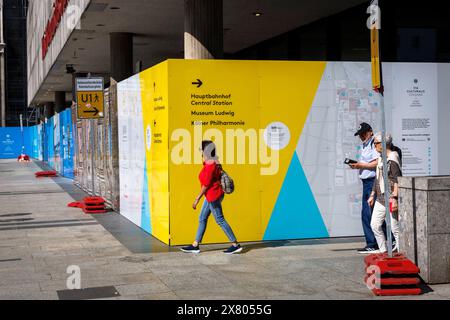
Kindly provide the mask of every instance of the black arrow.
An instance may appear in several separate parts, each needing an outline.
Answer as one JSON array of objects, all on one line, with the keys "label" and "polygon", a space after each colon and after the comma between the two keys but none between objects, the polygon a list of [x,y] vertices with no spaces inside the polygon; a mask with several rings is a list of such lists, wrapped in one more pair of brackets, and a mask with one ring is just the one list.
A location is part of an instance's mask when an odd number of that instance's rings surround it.
[{"label": "black arrow", "polygon": [[99,110],[95,107],[94,106],[94,110],[86,111],[83,112],[86,113],[91,113],[95,114],[92,116],[97,116],[99,114]]},{"label": "black arrow", "polygon": [[192,85],[197,85],[197,88],[200,88],[203,84],[203,82],[199,79],[197,79],[197,82],[192,82]]}]

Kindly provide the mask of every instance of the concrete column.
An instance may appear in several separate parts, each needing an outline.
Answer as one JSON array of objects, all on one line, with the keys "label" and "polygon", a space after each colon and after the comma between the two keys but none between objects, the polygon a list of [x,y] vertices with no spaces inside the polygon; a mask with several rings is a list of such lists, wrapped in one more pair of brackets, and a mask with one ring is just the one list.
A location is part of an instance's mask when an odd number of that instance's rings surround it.
[{"label": "concrete column", "polygon": [[399,178],[399,222],[400,220],[399,250],[403,253],[421,269],[420,275],[426,284],[446,284],[450,283],[450,216],[449,212],[450,202],[450,177],[441,176],[439,177],[403,177]]},{"label": "concrete column", "polygon": [[63,91],[56,91],[55,94],[55,112],[60,113],[66,109],[66,93]]},{"label": "concrete column", "polygon": [[223,0],[185,0],[185,59],[223,59]]},{"label": "concrete column", "polygon": [[55,103],[53,102],[47,102],[44,109],[44,114],[45,118],[49,119],[50,118],[55,114]]},{"label": "concrete column", "polygon": [[111,33],[110,36],[111,76],[113,78],[118,82],[119,82],[133,75],[134,68],[133,61],[133,35],[130,33]]},{"label": "concrete column", "polygon": [[45,106],[41,105],[38,106],[39,112],[38,124],[43,123],[45,123]]}]

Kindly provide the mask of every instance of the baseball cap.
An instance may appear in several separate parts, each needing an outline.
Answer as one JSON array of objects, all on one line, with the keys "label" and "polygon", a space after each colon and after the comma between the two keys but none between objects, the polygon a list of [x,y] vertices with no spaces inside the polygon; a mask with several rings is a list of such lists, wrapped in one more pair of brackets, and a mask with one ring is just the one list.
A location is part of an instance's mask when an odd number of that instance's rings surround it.
[{"label": "baseball cap", "polygon": [[368,124],[364,122],[365,123],[361,123],[359,127],[357,133],[356,131],[355,136],[358,136],[369,131],[373,131],[372,127]]}]

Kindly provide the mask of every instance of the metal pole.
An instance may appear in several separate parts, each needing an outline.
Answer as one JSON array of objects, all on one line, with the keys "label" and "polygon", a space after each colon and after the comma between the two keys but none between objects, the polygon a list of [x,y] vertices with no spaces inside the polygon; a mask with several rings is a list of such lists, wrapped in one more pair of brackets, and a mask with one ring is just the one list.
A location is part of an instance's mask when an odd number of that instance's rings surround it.
[{"label": "metal pole", "polygon": [[[94,123],[95,119],[89,119],[87,120],[90,124],[90,136],[91,160],[91,164],[92,184],[92,196],[95,196],[96,190],[96,178],[95,163],[95,159],[96,145],[95,147],[96,136],[97,132],[94,132]],[[89,80],[92,76],[91,72],[90,71],[87,75],[87,77]],[[95,128],[97,130],[96,125]]]},{"label": "metal pole", "polygon": [[386,121],[385,110],[383,89],[380,92],[380,108],[382,120],[382,145],[383,149],[382,154],[383,167],[383,171],[384,187],[385,191],[384,195],[386,215],[386,224],[388,255],[391,259],[393,257],[392,238],[391,225],[391,221],[390,206],[389,204],[391,191],[390,188],[390,184],[388,178],[387,154],[386,133]]},{"label": "metal pole", "polygon": [[91,138],[90,136],[91,144],[90,146],[91,150],[91,162],[92,182],[92,196],[95,196],[95,161],[94,152],[96,151],[95,144],[95,134],[96,134],[93,129],[94,129],[93,122],[95,120],[90,119],[86,120],[90,122],[90,132]]},{"label": "metal pole", "polygon": [[[393,256],[391,224],[390,201],[390,193],[391,195],[390,184],[388,178],[388,169],[386,135],[386,120],[384,98],[384,91],[382,67],[382,60],[380,46],[381,40],[379,40],[378,51],[380,74],[380,82],[381,84],[379,90],[381,119],[382,141],[382,154],[383,170],[384,190],[385,190],[384,194],[386,217],[387,249],[389,258],[392,258]],[[376,23],[373,27],[380,28],[381,24],[381,17],[378,15]],[[376,5],[379,13],[380,13],[379,4],[378,0],[371,1],[371,5]],[[378,38],[379,36],[379,29],[378,31]]]},{"label": "metal pole", "polygon": [[20,114],[20,122],[21,132],[22,148],[22,152],[23,154],[25,150],[24,143],[24,135],[23,120],[23,116],[24,115]]}]

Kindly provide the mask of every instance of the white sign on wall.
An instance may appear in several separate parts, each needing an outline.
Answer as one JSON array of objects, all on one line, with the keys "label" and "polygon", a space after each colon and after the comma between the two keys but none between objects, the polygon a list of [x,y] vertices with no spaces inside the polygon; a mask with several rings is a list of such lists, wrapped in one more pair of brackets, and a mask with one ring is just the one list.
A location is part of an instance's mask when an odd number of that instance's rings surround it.
[{"label": "white sign on wall", "polygon": [[118,84],[118,99],[119,153],[120,185],[120,202],[121,204],[120,213],[136,225],[141,226],[141,217],[144,183],[145,153],[141,152],[136,152],[136,150],[144,150],[144,132],[142,118],[142,111],[141,94],[139,80],[139,74]]},{"label": "white sign on wall", "polygon": [[438,64],[412,63],[399,63],[392,65],[393,101],[393,108],[392,112],[393,126],[392,130],[397,144],[401,147],[403,154],[403,174],[407,176],[429,176],[438,174],[438,70]]}]

